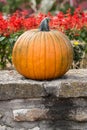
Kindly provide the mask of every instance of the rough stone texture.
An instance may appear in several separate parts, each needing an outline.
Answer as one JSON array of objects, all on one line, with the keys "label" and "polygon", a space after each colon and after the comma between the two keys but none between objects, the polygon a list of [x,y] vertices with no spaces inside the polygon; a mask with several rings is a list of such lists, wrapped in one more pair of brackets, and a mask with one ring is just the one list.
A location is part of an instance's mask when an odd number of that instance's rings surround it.
[{"label": "rough stone texture", "polygon": [[0,130],[25,130],[25,128],[15,128],[9,127],[5,125],[4,126],[0,125]]},{"label": "rough stone texture", "polygon": [[30,130],[40,130],[40,128],[38,127],[36,127],[32,129],[27,129]]},{"label": "rough stone texture", "polygon": [[[59,119],[64,120],[64,119],[66,120],[70,120],[79,121],[84,122],[82,121],[87,121],[87,99],[80,98],[62,99],[58,99],[50,98],[52,99],[47,98],[49,99],[39,99],[35,100],[31,99],[32,100],[26,100],[27,105],[26,106],[27,109],[16,109],[14,108],[13,112],[14,120],[19,121],[29,121],[44,120],[42,119],[46,120],[48,119],[51,120],[61,120]],[[19,101],[21,107],[22,103],[23,105],[22,101],[21,104]],[[35,104],[34,108],[33,106],[32,108],[33,104]],[[32,104],[30,103],[31,101],[32,103]]]},{"label": "rough stone texture", "polygon": [[15,71],[14,70],[8,71],[0,71],[0,130],[87,130],[87,70],[71,70],[67,73],[62,78],[49,81],[33,81],[35,80],[26,79]]},{"label": "rough stone texture", "polygon": [[13,110],[14,118],[15,121],[32,121],[46,119],[47,117],[47,111],[48,113],[49,109],[44,108],[46,109],[37,108],[33,108],[31,109],[23,109]]},{"label": "rough stone texture", "polygon": [[[17,129],[20,128],[31,129],[38,126],[44,121],[42,120],[49,121],[54,121],[52,122],[59,121],[67,121],[67,124],[73,121],[78,127],[80,123],[78,122],[81,122],[81,125],[84,121],[86,125],[87,123],[87,98],[63,98],[57,99],[59,98],[46,97],[48,98],[28,99],[23,99],[17,100],[19,99],[14,100],[2,101],[0,103],[0,111],[3,115],[3,116],[0,120],[0,124],[1,122],[2,126],[7,125],[8,127],[15,128],[17,127]],[[36,110],[36,114],[35,112]],[[43,130],[42,128],[41,130]]]},{"label": "rough stone texture", "polygon": [[[65,119],[83,122],[83,121],[87,121],[87,108],[80,108],[73,110],[73,106],[71,111],[69,111],[69,113],[70,114],[66,115],[67,114],[66,110],[64,111],[63,112],[64,116],[67,116],[65,117],[61,117],[63,116],[60,112],[59,114],[59,109],[58,111],[56,107],[56,111],[55,109],[48,109],[46,108],[42,109],[38,108],[26,109],[22,109],[14,110],[13,112],[14,120],[17,121],[31,121],[44,120],[42,119],[47,120],[47,119],[50,120],[61,119]],[[52,113],[50,114],[47,113]]]},{"label": "rough stone texture", "polygon": [[50,95],[56,97],[62,97],[66,98],[71,97],[87,97],[87,69],[83,69],[79,70],[71,70],[65,74],[62,78],[49,81],[36,81],[28,79],[26,79],[15,71],[14,70],[8,71],[0,71],[0,100],[16,99],[25,98],[34,98],[45,97]]}]

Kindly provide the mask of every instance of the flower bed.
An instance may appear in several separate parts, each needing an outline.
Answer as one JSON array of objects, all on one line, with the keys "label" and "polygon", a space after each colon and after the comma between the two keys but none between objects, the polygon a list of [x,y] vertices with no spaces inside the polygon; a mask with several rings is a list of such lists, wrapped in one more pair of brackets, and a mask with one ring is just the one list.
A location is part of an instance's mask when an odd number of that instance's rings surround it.
[{"label": "flower bed", "polygon": [[[0,14],[0,66],[1,68],[5,68],[7,63],[11,63],[11,57],[12,49],[14,44],[17,39],[24,31],[36,28],[39,28],[39,25],[41,21],[44,17],[50,17],[51,19],[50,24],[50,28],[52,29],[56,29],[63,32],[64,33],[69,37],[69,39],[73,41],[72,44],[73,44],[74,52],[74,64],[78,64],[73,67],[78,68],[80,67],[80,63],[83,58],[84,54],[87,50],[87,30],[87,13],[85,13],[78,8],[77,7],[72,16],[70,9],[66,11],[68,12],[65,14],[62,12],[60,12],[54,16],[53,15],[49,13],[47,14],[43,14],[41,13],[36,16],[37,15],[30,15],[27,10],[21,11],[17,11],[11,15],[5,16],[1,13]],[[79,62],[79,64],[76,63]]]}]

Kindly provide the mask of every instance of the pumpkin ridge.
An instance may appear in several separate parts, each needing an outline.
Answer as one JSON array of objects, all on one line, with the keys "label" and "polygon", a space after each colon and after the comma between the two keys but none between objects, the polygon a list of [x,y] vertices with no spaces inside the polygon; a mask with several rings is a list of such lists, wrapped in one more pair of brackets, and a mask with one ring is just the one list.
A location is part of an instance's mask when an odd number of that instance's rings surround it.
[{"label": "pumpkin ridge", "polygon": [[[62,70],[60,75],[62,75],[62,73],[65,73],[69,64],[68,65],[69,53],[68,45],[64,39],[64,34],[61,33],[61,36],[59,31],[58,34],[61,40],[64,44],[65,46],[65,50],[67,50],[66,53],[66,61],[65,68],[62,69],[64,70]],[[68,42],[68,41],[67,40],[67,42]],[[64,61],[64,60],[63,59],[63,61]]]},{"label": "pumpkin ridge", "polygon": [[[44,47],[44,56],[45,54],[44,59],[44,72],[43,79],[45,79],[45,75],[47,74],[45,74],[46,68],[46,45],[45,47],[46,43],[45,42]],[[45,32],[42,33],[44,40],[45,38]]]},{"label": "pumpkin ridge", "polygon": [[[14,57],[16,57],[17,53],[16,51],[18,50],[16,49],[18,44],[18,42],[19,44],[22,36],[22,34],[17,40],[15,44],[14,45],[13,51],[12,54],[12,62],[14,62],[14,60],[16,61],[18,60]],[[18,65],[16,64],[17,62],[15,62],[16,67]],[[15,56],[13,57],[14,54]]]},{"label": "pumpkin ridge", "polygon": [[[61,51],[61,47],[59,43],[58,42],[59,40],[53,30],[52,32],[55,38],[56,39],[54,39],[57,44],[57,46],[58,50],[57,51],[60,49]],[[60,57],[57,57],[58,54],[56,52],[56,63],[58,58],[61,59],[61,54]],[[55,76],[56,78],[59,74],[57,71],[55,72]],[[59,67],[61,71],[61,69],[60,66],[56,65],[56,70],[59,69],[57,67]]]},{"label": "pumpkin ridge", "polygon": [[[21,56],[22,54],[22,49],[25,49],[21,47],[24,45],[22,44],[26,44],[27,36],[28,35],[26,35],[24,40],[22,42],[20,47],[21,49]],[[19,57],[20,65],[20,70],[23,70],[23,67],[21,67],[22,65],[22,56]],[[20,52],[19,51],[19,53],[20,53]]]},{"label": "pumpkin ridge", "polygon": [[[36,34],[36,32],[32,32],[31,36],[29,37],[28,42],[26,48],[26,68],[28,68],[27,60],[28,58],[28,53],[30,44],[30,40],[32,40],[32,36]],[[28,70],[28,72],[29,72],[29,71]],[[28,73],[28,75],[29,75],[29,74]]]},{"label": "pumpkin ridge", "polygon": [[33,77],[35,77],[36,79],[34,68],[34,50],[35,38],[33,39],[33,43],[32,47],[33,45],[32,54],[32,59],[33,71],[33,75],[32,73]]},{"label": "pumpkin ridge", "polygon": [[[42,42],[42,36],[44,35],[44,33],[40,32],[41,34],[40,34],[40,53],[39,53],[39,64],[40,66],[39,66],[39,69],[41,74],[41,69],[42,69],[42,66],[41,65],[42,63],[41,63],[42,56],[41,56],[41,49],[42,49],[41,45],[43,45],[43,42]],[[44,79],[45,78],[45,75],[43,74],[42,78]],[[38,78],[40,78],[40,76]],[[45,62],[44,62],[45,65]],[[44,72],[43,72],[44,73]]]},{"label": "pumpkin ridge", "polygon": [[50,52],[49,50],[50,46],[49,39],[48,41],[49,37],[49,33],[46,34],[46,32],[44,33],[45,37],[45,46],[46,50],[45,48],[46,52],[45,50],[46,54],[45,58],[46,60],[45,64],[46,68],[46,75],[45,73],[46,77],[46,80],[49,76],[50,78],[50,72],[48,75],[48,68],[49,70],[48,66],[49,64],[48,60],[48,56]]},{"label": "pumpkin ridge", "polygon": [[46,40],[45,33],[44,31],[44,36],[45,42],[44,42],[45,44],[44,47],[45,45],[44,49],[45,47],[44,51],[45,51],[44,55],[45,53],[44,60],[45,72],[44,74],[46,79]]},{"label": "pumpkin ridge", "polygon": [[[37,35],[37,32],[35,36],[34,34],[33,42],[32,45],[33,43],[32,48],[32,61],[33,71],[33,75],[32,73],[33,77],[37,78],[36,77],[36,75],[34,69],[34,46]],[[32,40],[32,39],[31,38],[31,40]]]},{"label": "pumpkin ridge", "polygon": [[53,42],[52,41],[54,48],[55,55],[54,58],[55,56],[54,60],[55,58],[54,63],[55,61],[54,65],[55,64],[54,74],[54,78],[55,78],[56,72],[56,58],[57,60],[56,53],[55,44],[55,40],[52,34],[51,35],[51,30],[49,33],[51,38]]},{"label": "pumpkin ridge", "polygon": [[[23,44],[26,44],[28,40],[27,38],[28,37],[29,33],[31,34],[31,36],[29,38],[32,38],[32,34],[33,34],[33,32],[26,31],[28,32],[28,34],[26,32],[25,39],[22,41],[20,48],[22,48]],[[22,70],[22,73],[24,73],[25,77],[26,77],[25,72],[23,72],[23,65],[21,69],[22,59],[20,59],[20,70]],[[23,47],[24,50],[24,47]],[[32,34],[31,34],[32,33]],[[26,49],[26,48],[25,49]],[[20,57],[21,58],[21,57]]]},{"label": "pumpkin ridge", "polygon": [[[66,73],[70,66],[70,64],[72,61],[73,60],[73,55],[72,55],[73,49],[72,49],[72,46],[69,40],[65,34],[63,38],[64,41],[64,40],[68,49],[67,53],[68,53],[68,56],[69,56],[69,53],[71,53],[70,57],[71,56],[71,58],[69,58],[69,61],[66,69]],[[62,33],[60,32],[60,34]],[[69,43],[67,44],[67,42]],[[69,46],[68,46],[69,45]],[[68,59],[68,58],[67,59]]]},{"label": "pumpkin ridge", "polygon": [[59,42],[60,49],[61,51],[60,50],[61,56],[61,63],[59,69],[60,67],[58,75],[62,74],[61,73],[61,68],[63,61],[62,50],[61,46],[61,42],[59,38],[54,31],[52,31],[54,34],[56,38]]},{"label": "pumpkin ridge", "polygon": [[[44,43],[44,47],[43,47],[43,41],[41,40],[41,53],[43,51],[44,57],[43,57],[43,64],[44,64],[44,67],[42,67],[41,69],[43,68],[44,72],[43,72],[43,78],[42,79],[45,79],[46,78],[46,38],[45,38],[45,32],[42,32],[42,36],[41,36],[41,39],[43,39],[45,41]],[[45,40],[44,39],[45,39]],[[43,49],[44,48],[44,49]]]},{"label": "pumpkin ridge", "polygon": [[[60,32],[59,35],[64,44],[65,44],[66,50],[68,50],[66,54],[67,54],[67,60],[66,59],[67,62],[66,67],[66,71],[68,67],[70,65],[68,64],[70,63],[67,61],[71,59],[68,59],[68,58],[69,56],[69,49],[66,42],[67,42],[66,39],[64,40],[64,35],[62,34],[62,32],[60,36]],[[64,68],[63,72],[65,70]],[[61,36],[62,35],[63,35],[63,37]]]},{"label": "pumpkin ridge", "polygon": [[[26,37],[26,35],[24,35],[22,43],[21,42],[21,41],[16,44],[18,44],[17,47],[17,49],[19,45],[20,49],[21,50],[22,45],[23,47],[23,42],[25,41]],[[20,63],[21,64],[21,61],[19,56],[20,52],[18,50],[16,53],[16,61],[18,61],[19,59]],[[19,72],[20,72],[21,68],[21,65],[19,67],[19,64],[16,64],[16,66]],[[21,45],[21,46],[20,47],[20,45]]]},{"label": "pumpkin ridge", "polygon": [[[41,52],[41,40],[42,32],[40,32],[40,36],[41,34],[40,39],[40,49],[39,58],[39,62],[40,62],[40,58]],[[41,73],[41,64],[39,67]],[[40,63],[39,63],[39,64],[40,64]]]},{"label": "pumpkin ridge", "polygon": [[[27,37],[27,41],[28,41],[26,45],[26,49],[25,47],[26,51],[26,61],[25,59],[26,63],[25,61],[26,66],[25,69],[27,73],[27,70],[26,70],[28,67],[28,54],[30,43],[31,38],[32,40],[32,36],[37,32],[34,32],[32,31],[31,35],[28,39]],[[29,33],[27,36],[28,37]],[[29,76],[29,71],[28,74]],[[27,76],[27,75],[26,74],[26,76]]]},{"label": "pumpkin ridge", "polygon": [[[38,58],[34,58],[36,57],[35,51],[35,47],[37,51],[36,45],[37,47],[36,43],[37,45],[37,41],[36,38],[37,40],[39,36],[38,35],[40,34],[36,34],[34,43],[33,48],[33,57],[32,55],[33,62],[33,66],[34,76],[37,80],[39,77],[37,69],[35,69],[35,65],[36,67],[34,60]],[[40,61],[40,54],[39,52],[39,57],[38,61]],[[40,65],[39,68],[40,70]],[[39,32],[38,31],[38,33],[39,33]]]}]

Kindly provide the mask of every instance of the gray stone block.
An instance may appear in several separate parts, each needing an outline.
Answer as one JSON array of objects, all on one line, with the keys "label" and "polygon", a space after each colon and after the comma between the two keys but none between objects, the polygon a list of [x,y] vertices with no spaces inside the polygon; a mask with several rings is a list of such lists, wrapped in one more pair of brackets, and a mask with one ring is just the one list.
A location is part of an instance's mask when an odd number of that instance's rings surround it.
[{"label": "gray stone block", "polygon": [[28,79],[26,79],[15,71],[16,70],[6,71],[0,71],[0,100],[6,100],[26,98],[36,98],[52,96],[60,98],[65,97],[63,98],[74,97],[87,97],[87,69],[82,69],[80,70],[71,70],[65,74],[62,78],[49,81],[36,81]]}]

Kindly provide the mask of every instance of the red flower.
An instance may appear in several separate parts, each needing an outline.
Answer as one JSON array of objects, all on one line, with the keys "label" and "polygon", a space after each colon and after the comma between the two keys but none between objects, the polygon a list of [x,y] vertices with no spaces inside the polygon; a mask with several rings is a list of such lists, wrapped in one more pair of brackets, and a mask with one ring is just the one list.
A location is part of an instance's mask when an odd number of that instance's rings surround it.
[{"label": "red flower", "polygon": [[73,31],[71,30],[76,30],[78,31],[82,29],[83,27],[87,27],[87,13],[81,12],[83,11],[79,8],[75,10],[73,15],[71,15],[71,10],[69,9],[65,15],[63,12],[59,12],[57,15],[53,16],[50,12],[47,14],[45,14],[41,13],[36,16],[32,15],[32,17],[27,10],[21,11],[16,11],[12,16],[8,16],[5,20],[2,14],[0,12],[0,34],[5,36],[9,36],[12,33],[14,33],[21,30],[26,30],[36,28],[40,27],[39,26],[41,21],[46,17],[50,17],[51,19],[50,23],[49,24],[51,29],[55,29],[59,30],[63,32],[66,32],[68,30]]},{"label": "red flower", "polygon": [[8,26],[8,22],[4,19],[2,14],[0,14],[0,33],[1,35],[7,31]]}]

